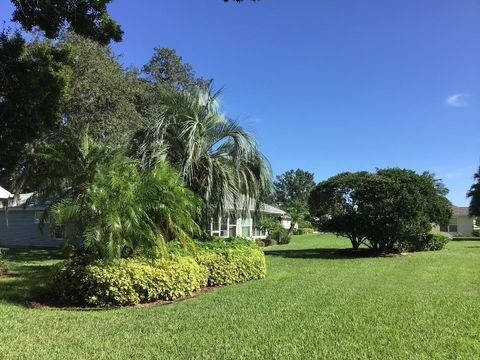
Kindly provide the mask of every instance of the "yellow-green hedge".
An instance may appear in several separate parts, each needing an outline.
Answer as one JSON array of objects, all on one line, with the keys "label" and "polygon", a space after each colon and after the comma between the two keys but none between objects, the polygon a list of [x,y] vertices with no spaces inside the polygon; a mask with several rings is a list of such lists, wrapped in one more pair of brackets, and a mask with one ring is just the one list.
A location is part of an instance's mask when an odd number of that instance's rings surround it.
[{"label": "yellow-green hedge", "polygon": [[92,306],[107,306],[130,305],[158,300],[173,300],[188,295],[197,290],[208,285],[212,286],[227,285],[265,277],[266,272],[265,257],[263,252],[251,241],[245,242],[239,238],[231,242],[215,241],[199,244],[195,251],[190,253],[179,251],[169,259],[158,260],[132,259],[118,259],[109,264],[98,261],[90,263],[81,258],[67,260],[56,266],[53,278],[53,286],[59,298],[69,305]]},{"label": "yellow-green hedge", "polygon": [[266,272],[266,266],[264,253],[260,249],[252,248],[238,249],[233,248],[229,249],[208,249],[197,252],[196,259],[199,264],[205,266],[208,270],[208,285],[213,286],[228,285],[255,279],[265,278]]},{"label": "yellow-green hedge", "polygon": [[189,294],[207,285],[207,272],[205,267],[201,266],[191,257],[176,257],[170,260],[143,261],[136,259],[119,259],[108,265],[101,262],[96,262],[92,264],[83,264],[78,261],[65,261],[57,267],[54,277],[54,285],[62,299],[71,304],[95,306],[129,305],[158,300],[173,300]]}]

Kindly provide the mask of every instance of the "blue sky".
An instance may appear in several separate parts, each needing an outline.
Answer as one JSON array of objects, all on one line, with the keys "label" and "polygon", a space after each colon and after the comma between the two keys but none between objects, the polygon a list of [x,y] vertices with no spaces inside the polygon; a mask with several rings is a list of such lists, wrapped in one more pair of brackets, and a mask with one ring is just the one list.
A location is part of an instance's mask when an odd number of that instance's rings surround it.
[{"label": "blue sky", "polygon": [[[113,46],[125,65],[141,66],[148,60],[155,46],[174,48],[203,77],[215,79],[216,87],[224,86],[223,104],[226,113],[255,134],[263,151],[270,161],[275,175],[296,167],[314,172],[318,182],[341,171],[373,170],[377,167],[396,166],[437,173],[451,191],[449,197],[455,205],[468,205],[465,193],[473,182],[472,177],[480,161],[480,2],[473,0],[438,1],[332,0],[262,0],[258,3],[225,3],[221,0],[149,1],[115,0],[110,7],[111,14],[121,25],[125,32],[124,41]],[[10,7],[4,1],[0,8],[0,14],[11,14]]]}]

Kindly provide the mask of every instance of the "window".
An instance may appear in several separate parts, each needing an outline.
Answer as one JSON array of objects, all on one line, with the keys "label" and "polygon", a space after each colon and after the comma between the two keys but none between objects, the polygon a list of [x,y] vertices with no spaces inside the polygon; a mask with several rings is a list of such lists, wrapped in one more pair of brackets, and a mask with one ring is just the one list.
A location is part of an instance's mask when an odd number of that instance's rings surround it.
[{"label": "window", "polygon": [[242,237],[251,237],[251,230],[250,232],[251,226],[251,218],[243,218],[241,224],[242,222]]},{"label": "window", "polygon": [[224,217],[220,219],[221,221],[220,236],[223,237],[228,237],[228,217]]},{"label": "window", "polygon": [[452,224],[448,226],[448,232],[450,233],[454,233],[458,232],[458,226],[456,224]]},{"label": "window", "polygon": [[219,236],[220,234],[220,220],[219,218],[215,218],[213,219],[212,220],[212,224],[211,235],[214,236]]},{"label": "window", "polygon": [[451,218],[448,227],[448,232],[450,233],[454,233],[458,232],[457,219],[455,218]]},{"label": "window", "polygon": [[254,237],[265,236],[266,233],[265,230],[262,230],[259,225],[257,220],[255,218],[253,221],[253,235]]},{"label": "window", "polygon": [[458,231],[457,219],[455,218],[451,218],[448,226],[440,226],[440,231],[444,232],[453,233],[457,233]]},{"label": "window", "polygon": [[235,214],[230,214],[229,217],[229,236],[232,237],[236,236],[237,234],[237,220]]}]

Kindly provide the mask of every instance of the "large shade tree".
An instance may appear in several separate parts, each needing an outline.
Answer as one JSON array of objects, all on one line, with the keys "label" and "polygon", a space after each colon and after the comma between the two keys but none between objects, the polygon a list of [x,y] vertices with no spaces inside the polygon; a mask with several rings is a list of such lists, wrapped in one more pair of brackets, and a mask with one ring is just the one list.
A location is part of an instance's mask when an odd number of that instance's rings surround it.
[{"label": "large shade tree", "polygon": [[35,41],[27,44],[19,34],[9,34],[3,31],[0,35],[0,122],[1,126],[0,135],[0,176],[4,184],[8,183],[9,175],[19,166],[26,151],[26,144],[32,143],[55,129],[60,127],[63,101],[71,95],[70,81],[72,76],[71,68],[67,64],[71,59],[71,54],[68,48],[57,48],[46,42]]},{"label": "large shade tree", "polygon": [[110,141],[123,145],[127,142],[129,130],[142,120],[144,110],[150,102],[148,84],[138,76],[138,72],[134,70],[125,70],[109,48],[70,32],[54,43],[40,40],[25,44],[21,37],[11,37],[3,38],[6,45],[0,48],[0,74],[5,81],[0,86],[4,101],[0,103],[0,116],[4,130],[0,135],[3,145],[0,149],[0,172],[3,176],[3,185],[9,185],[9,179],[17,172],[25,171],[25,167],[35,166],[34,162],[28,162],[34,152],[46,143],[56,141],[60,133],[66,128],[79,131],[87,127],[91,136],[106,138]]},{"label": "large shade tree", "polygon": [[170,87],[163,87],[158,95],[159,101],[151,110],[147,119],[132,136],[131,146],[133,154],[141,160],[144,168],[151,168],[159,161],[166,159],[179,171],[187,186],[203,199],[204,210],[220,213],[224,211],[226,206],[234,204],[245,210],[248,206],[249,199],[255,199],[257,206],[271,192],[271,170],[268,162],[259,150],[254,138],[238,124],[224,115],[219,105],[219,92],[213,93],[210,87],[195,87],[180,92]]}]

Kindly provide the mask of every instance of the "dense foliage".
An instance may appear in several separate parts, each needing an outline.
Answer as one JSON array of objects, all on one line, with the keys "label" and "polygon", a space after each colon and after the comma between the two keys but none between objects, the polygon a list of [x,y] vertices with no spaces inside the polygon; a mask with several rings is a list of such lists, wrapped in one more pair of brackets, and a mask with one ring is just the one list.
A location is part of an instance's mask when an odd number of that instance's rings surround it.
[{"label": "dense foliage", "polygon": [[3,31],[0,35],[0,121],[2,128],[0,132],[0,176],[5,177],[21,165],[26,145],[35,141],[59,126],[61,121],[61,107],[63,100],[71,94],[70,88],[71,70],[66,64],[71,59],[71,54],[68,48],[54,48],[50,44],[36,41],[26,44],[23,38],[18,34],[9,34]]},{"label": "dense foliage", "polygon": [[55,268],[53,280],[56,293],[65,303],[83,306],[98,306],[129,305],[158,300],[173,300],[187,295],[191,295],[193,291],[198,290],[207,284],[207,273],[205,268],[201,266],[191,257],[174,257],[170,259],[149,261],[137,259],[120,259],[108,265],[102,262],[86,263],[79,258],[72,260],[65,261]]},{"label": "dense foliage", "polygon": [[433,251],[442,250],[450,240],[450,238],[447,234],[439,232],[432,232],[423,237],[416,241],[407,242],[402,244],[402,248],[408,251]]},{"label": "dense foliage", "polygon": [[[266,273],[266,266],[264,253],[255,246],[234,247],[226,246],[216,246],[212,247],[208,246],[199,247],[195,257],[198,263],[208,269],[208,286],[215,286],[228,285],[251,280],[264,278]],[[254,241],[247,240],[253,245],[255,245]]]},{"label": "dense foliage", "polygon": [[187,249],[172,245],[172,254],[168,258],[152,260],[143,258],[119,259],[107,264],[100,261],[92,262],[85,258],[78,257],[65,261],[57,266],[54,271],[53,286],[57,295],[66,303],[84,306],[106,306],[129,305],[160,300],[172,300],[189,295],[203,287],[226,285],[256,279],[264,278],[266,271],[264,254],[252,241],[238,238],[232,239],[219,239],[209,242],[197,242],[194,248]]},{"label": "dense foliage", "polygon": [[472,185],[467,195],[470,199],[469,212],[471,216],[479,216],[480,218],[480,166],[479,169],[477,173],[475,173],[474,178],[476,182]]},{"label": "dense foliage", "polygon": [[291,218],[291,226],[289,230],[289,234],[293,233],[295,225],[306,222],[310,219],[308,200],[311,192],[315,185],[314,174],[300,169],[295,170],[290,170],[277,177],[274,183],[274,188],[273,201],[289,214]]},{"label": "dense foliage", "polygon": [[195,76],[192,66],[183,62],[182,57],[178,55],[174,49],[164,48],[154,48],[154,54],[147,64],[145,64],[142,70],[148,80],[152,84],[158,89],[159,87],[168,86],[180,91],[189,89],[195,86],[205,87],[211,82]]},{"label": "dense foliage", "polygon": [[160,162],[147,171],[140,172],[138,165],[134,160],[124,155],[122,149],[108,144],[100,140],[94,141],[85,131],[80,133],[67,133],[58,143],[47,146],[36,156],[43,173],[38,173],[35,180],[39,197],[49,201],[49,207],[43,214],[43,221],[51,219],[51,230],[60,225],[65,228],[64,237],[81,243],[83,249],[95,258],[110,259],[139,255],[155,257],[163,253],[163,243],[174,239],[184,243],[199,229],[194,220],[198,215],[198,201],[192,192],[184,187],[178,174],[166,164]]},{"label": "dense foliage", "polygon": [[52,39],[57,38],[63,29],[68,28],[83,36],[94,40],[102,44],[108,44],[111,40],[116,41],[121,41],[123,33],[120,27],[109,15],[107,11],[107,5],[112,0],[76,0],[72,1],[58,0],[11,0],[15,8],[12,18],[13,21],[19,22],[22,27],[27,31],[32,31],[39,29],[43,31],[46,37]]},{"label": "dense foliage", "polygon": [[407,243],[412,250],[425,240],[432,228],[432,224],[438,224],[442,225],[448,222],[452,214],[451,205],[445,196],[447,191],[441,182],[437,180],[429,173],[417,174],[413,171],[395,168],[378,170],[374,173],[342,173],[319,184],[311,194],[310,207],[313,215],[317,217],[323,230],[332,232],[349,238],[355,250],[363,243],[376,250],[392,251],[396,249],[405,248]]},{"label": "dense foliage", "polygon": [[279,204],[287,204],[293,201],[307,202],[311,191],[315,187],[314,174],[300,169],[295,170],[290,170],[276,177],[274,184],[274,201]]}]

